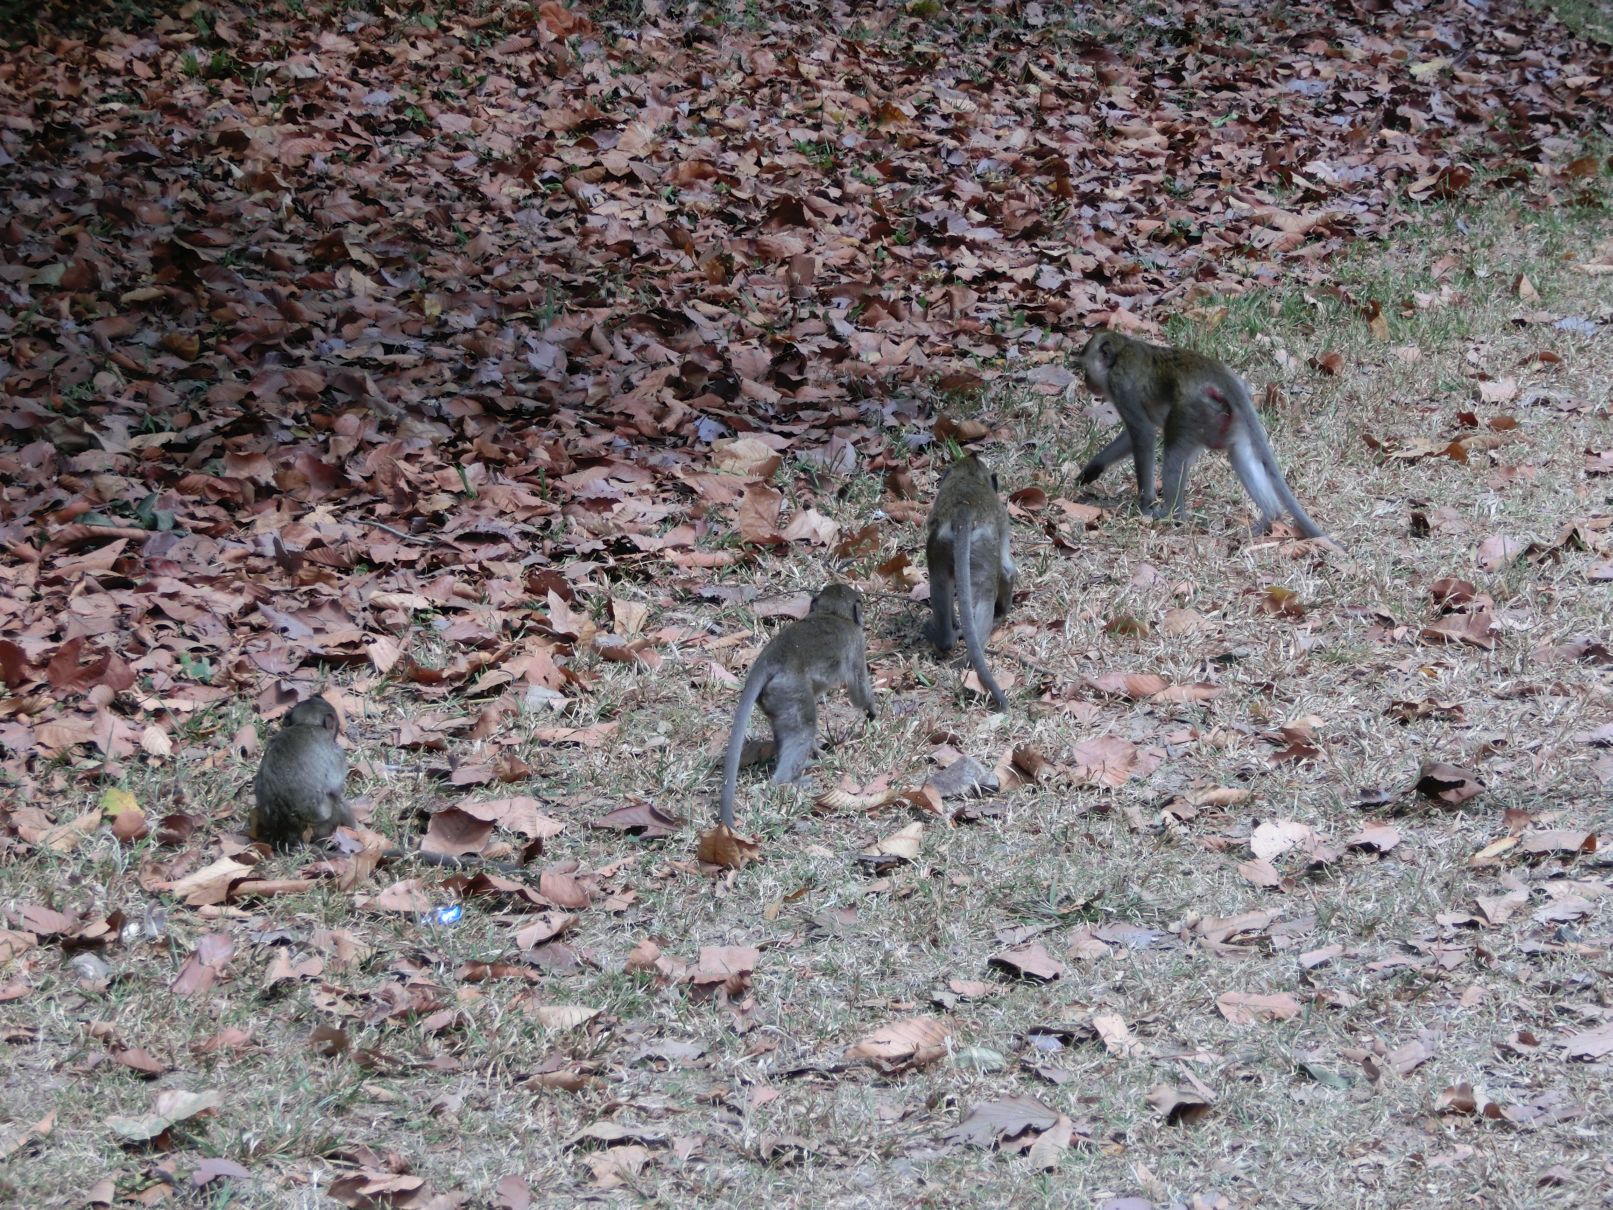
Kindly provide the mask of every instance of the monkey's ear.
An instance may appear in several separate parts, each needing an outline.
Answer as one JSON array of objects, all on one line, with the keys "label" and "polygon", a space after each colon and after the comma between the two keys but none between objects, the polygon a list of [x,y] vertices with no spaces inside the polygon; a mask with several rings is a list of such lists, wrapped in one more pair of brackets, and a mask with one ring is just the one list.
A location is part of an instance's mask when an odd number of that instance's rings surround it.
[{"label": "monkey's ear", "polygon": [[860,603],[854,602],[852,605],[852,619],[855,625],[860,629],[863,627],[863,611]]},{"label": "monkey's ear", "polygon": [[1121,342],[1111,333],[1106,333],[1097,351],[1101,362],[1105,370],[1112,368],[1120,350]]}]

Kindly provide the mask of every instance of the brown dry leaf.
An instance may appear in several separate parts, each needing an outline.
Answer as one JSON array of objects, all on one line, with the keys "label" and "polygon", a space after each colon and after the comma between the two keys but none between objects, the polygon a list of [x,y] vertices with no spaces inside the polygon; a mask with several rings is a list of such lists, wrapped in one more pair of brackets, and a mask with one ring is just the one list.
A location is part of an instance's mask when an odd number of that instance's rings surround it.
[{"label": "brown dry leaf", "polygon": [[1528,902],[1528,889],[1514,877],[1503,873],[1500,880],[1507,893],[1500,896],[1481,896],[1476,899],[1476,905],[1487,922],[1492,926],[1498,926],[1504,923]]},{"label": "brown dry leaf", "polygon": [[943,1136],[949,1141],[988,1149],[1014,1140],[1030,1131],[1044,1132],[1054,1128],[1062,1115],[1030,1096],[1018,1095],[975,1104],[959,1124],[947,1130]]},{"label": "brown dry leaf", "polygon": [[753,545],[784,545],[784,538],[777,528],[777,520],[784,505],[784,492],[766,486],[765,482],[752,482],[740,499],[734,522],[741,538]]},{"label": "brown dry leaf", "polygon": [[1277,889],[1283,885],[1284,880],[1281,874],[1266,860],[1256,859],[1240,863],[1237,867],[1238,874],[1254,885],[1267,889]]},{"label": "brown dry leaf", "polygon": [[98,830],[102,821],[102,811],[96,809],[84,813],[67,822],[52,828],[38,841],[40,847],[56,853],[69,853],[75,851],[84,838]]},{"label": "brown dry leaf", "polygon": [[1357,848],[1386,853],[1401,843],[1402,836],[1397,828],[1386,824],[1371,824],[1364,827],[1346,839],[1344,843],[1347,848]]},{"label": "brown dry leaf", "polygon": [[1094,1013],[1090,1021],[1099,1038],[1110,1053],[1123,1058],[1143,1058],[1153,1054],[1152,1048],[1134,1036],[1124,1019],[1118,1014]]},{"label": "brown dry leaf", "polygon": [[1254,828],[1250,838],[1250,848],[1255,857],[1268,862],[1298,846],[1311,847],[1317,842],[1316,833],[1308,826],[1294,820],[1264,820]]},{"label": "brown dry leaf", "polygon": [[1459,805],[1480,793],[1485,788],[1477,773],[1444,763],[1429,761],[1422,765],[1413,788],[1416,793],[1449,806]]},{"label": "brown dry leaf", "polygon": [[1520,540],[1506,537],[1502,535],[1492,535],[1483,539],[1479,545],[1477,553],[1477,562],[1481,569],[1492,573],[1500,570],[1516,560],[1524,552],[1525,544]]},{"label": "brown dry leaf", "polygon": [[599,1015],[601,1010],[580,1005],[539,1004],[532,1009],[532,1015],[544,1028],[559,1031],[571,1030],[584,1024]]},{"label": "brown dry leaf", "polygon": [[1259,601],[1259,608],[1262,613],[1298,620],[1305,617],[1306,612],[1303,604],[1296,593],[1282,586],[1269,586]]},{"label": "brown dry leaf", "polygon": [[254,866],[244,864],[229,857],[222,857],[207,866],[173,882],[159,884],[158,889],[165,891],[190,906],[212,905],[224,902],[232,886],[254,873]]},{"label": "brown dry leaf", "polygon": [[1104,736],[1078,744],[1072,749],[1069,760],[1073,775],[1077,780],[1111,786],[1120,786],[1137,772],[1138,756],[1137,746],[1131,742],[1114,736]]},{"label": "brown dry leaf", "polygon": [[1172,1125],[1192,1125],[1201,1120],[1211,1109],[1211,1104],[1203,1095],[1190,1090],[1175,1088],[1162,1084],[1155,1087],[1145,1098],[1147,1103],[1164,1116],[1166,1123]]},{"label": "brown dry leaf", "polygon": [[1300,1007],[1295,998],[1286,993],[1251,993],[1227,992],[1217,998],[1217,1007],[1230,1023],[1244,1025],[1277,1020],[1289,1020],[1299,1015]]},{"label": "brown dry leaf", "polygon": [[1442,1114],[1469,1115],[1477,1113],[1478,1105],[1472,1086],[1466,1082],[1453,1086],[1447,1087],[1438,1094],[1435,1100],[1435,1111]]},{"label": "brown dry leaf", "polygon": [[1064,967],[1052,957],[1041,943],[1027,943],[995,954],[988,959],[988,965],[1020,978],[1037,982],[1050,982],[1059,978],[1064,974]]},{"label": "brown dry leaf", "polygon": [[1111,673],[1088,679],[1086,683],[1095,691],[1102,694],[1139,701],[1159,693],[1171,684],[1165,677],[1150,673],[1131,674]]},{"label": "brown dry leaf", "polygon": [[1562,1041],[1565,1057],[1576,1060],[1597,1061],[1613,1053],[1613,1022],[1608,1022],[1599,1026],[1571,1035]]},{"label": "brown dry leaf", "polygon": [[871,858],[885,858],[908,862],[915,860],[920,850],[924,828],[923,823],[913,822],[862,850],[863,856]]},{"label": "brown dry leaf", "polygon": [[760,858],[760,847],[757,842],[732,831],[725,825],[720,823],[699,835],[697,842],[697,860],[721,868],[737,870]]},{"label": "brown dry leaf", "polygon": [[944,1056],[954,1033],[953,1024],[942,1018],[922,1016],[903,1019],[874,1031],[847,1048],[846,1058],[866,1060],[888,1071],[922,1067]]},{"label": "brown dry leaf", "polygon": [[1472,867],[1478,867],[1496,864],[1500,856],[1518,845],[1520,839],[1516,836],[1505,836],[1489,844],[1469,858],[1468,865]]},{"label": "brown dry leaf", "polygon": [[1429,643],[1446,643],[1471,645],[1486,650],[1494,650],[1497,644],[1496,635],[1498,627],[1489,611],[1482,609],[1467,613],[1452,614],[1423,628],[1419,633],[1419,640]]},{"label": "brown dry leaf", "polygon": [[195,949],[182,966],[171,985],[170,990],[176,997],[187,998],[209,990],[234,953],[234,943],[227,934],[207,934],[198,938]]},{"label": "brown dry leaf", "polygon": [[756,438],[743,437],[739,438],[719,440],[713,443],[714,464],[719,471],[764,480],[770,479],[781,464],[782,458],[771,446]]},{"label": "brown dry leaf", "polygon": [[386,913],[420,915],[431,911],[435,906],[418,879],[408,879],[399,881],[373,895],[357,895],[354,900],[354,910]]},{"label": "brown dry leaf", "polygon": [[1149,624],[1145,621],[1129,615],[1118,615],[1105,624],[1103,632],[1121,637],[1146,638],[1151,632]]},{"label": "brown dry leaf", "polygon": [[1075,1124],[1067,1116],[1060,1114],[1054,1125],[1043,1131],[1026,1153],[1032,1168],[1038,1171],[1051,1171],[1057,1169],[1071,1143]]},{"label": "brown dry leaf", "polygon": [[1565,854],[1572,856],[1594,853],[1598,846],[1597,833],[1571,829],[1555,829],[1529,833],[1522,837],[1520,851],[1530,855]]},{"label": "brown dry leaf", "polygon": [[222,1103],[221,1094],[215,1090],[193,1092],[182,1089],[169,1089],[156,1093],[151,1110],[144,1114],[131,1116],[112,1115],[106,1118],[105,1123],[112,1132],[131,1142],[145,1142],[156,1138],[178,1122],[185,1121],[218,1108]]},{"label": "brown dry leaf", "polygon": [[1180,608],[1172,608],[1165,611],[1159,627],[1161,634],[1172,637],[1180,637],[1194,634],[1208,629],[1209,621],[1204,615],[1192,609]]}]

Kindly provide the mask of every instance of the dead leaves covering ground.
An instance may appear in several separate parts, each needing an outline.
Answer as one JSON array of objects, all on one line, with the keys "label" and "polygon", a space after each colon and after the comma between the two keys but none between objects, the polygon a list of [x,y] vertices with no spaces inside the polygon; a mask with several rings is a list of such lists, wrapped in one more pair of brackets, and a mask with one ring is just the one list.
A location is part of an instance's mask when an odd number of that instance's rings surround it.
[{"label": "dead leaves covering ground", "polygon": [[[1397,783],[1339,788],[1357,812],[1335,829],[1304,823],[1237,787],[1197,783],[1110,822],[1205,854],[1260,907],[1141,924],[1084,901],[1008,913],[991,949],[920,996],[889,992],[858,1003],[886,1022],[796,1055],[757,1025],[777,1004],[752,986],[783,942],[675,946],[637,909],[650,887],[710,885],[694,858],[627,845],[675,833],[680,814],[650,801],[612,802],[579,818],[528,794],[575,754],[618,744],[626,708],[599,702],[612,665],[733,676],[721,661],[753,636],[688,623],[755,596],[744,582],[765,553],[868,558],[923,517],[911,475],[935,440],[1012,436],[931,408],[1002,379],[1054,399],[1071,383],[1067,353],[1096,322],[1150,333],[1167,311],[1216,320],[1211,296],[1282,282],[1328,290],[1328,259],[1361,237],[1392,236],[1410,202],[1467,200],[1504,185],[1545,206],[1591,203],[1600,164],[1577,140],[1607,117],[1613,65],[1533,8],[1338,6],[1184,6],[1095,38],[1047,8],[766,6],[727,24],[652,2],[642,23],[541,3],[416,16],[191,10],[89,43],[49,38],[0,62],[0,632],[3,862],[68,860],[105,827],[139,862],[125,900],[8,898],[0,934],[0,1002],[118,992],[120,956],[145,955],[176,1004],[255,994],[253,1014],[162,1054],[97,1009],[68,1047],[22,1023],[2,1039],[63,1081],[121,1076],[153,1084],[139,1108],[98,1121],[127,1165],[82,1191],[94,1203],[277,1173],[283,1159],[244,1140],[229,1158],[196,1154],[229,1105],[222,1075],[255,1059],[442,1084],[424,1111],[449,1127],[465,1108],[454,1075],[483,1077],[483,996],[548,1041],[543,1058],[496,1077],[537,1102],[607,1093],[629,1067],[700,1072],[707,1049],[568,995],[567,979],[604,970],[727,1022],[768,1081],[701,1094],[735,1129],[708,1134],[630,1110],[575,1123],[557,1139],[581,1186],[629,1187],[742,1148],[746,1161],[785,1171],[818,1145],[796,1131],[739,1128],[794,1086],[890,1080],[875,1115],[942,1165],[964,1148],[1000,1149],[1050,1171],[1073,1149],[1122,1157],[1146,1120],[1174,1131],[1210,1121],[1250,1069],[1182,1038],[1176,1005],[1127,1014],[1083,997],[1109,966],[1214,959],[1193,1003],[1258,1042],[1311,1014],[1348,1013],[1378,979],[1481,1001],[1453,976],[1518,958],[1552,965],[1557,1016],[1497,1035],[1495,1063],[1428,1099],[1427,1114],[1522,1132],[1585,1119],[1592,1108],[1524,1063],[1606,1065],[1613,1041],[1585,972],[1607,961],[1605,942],[1581,931],[1609,894],[1600,834],[1537,802],[1491,813],[1467,860],[1486,890],[1398,931],[1390,948],[1317,941],[1313,888],[1421,848],[1487,803],[1487,771],[1431,759]],[[1047,752],[1013,737],[977,759],[935,734],[922,774],[826,790],[819,809],[870,815],[850,903],[783,886],[761,915],[790,940],[865,925],[879,897],[971,874],[926,867],[926,839],[1004,810],[976,792],[1067,791],[1075,818],[1194,748],[1261,744],[1273,768],[1327,768],[1337,721],[1311,713],[1208,733],[1187,719],[1236,680],[1216,660],[1177,678],[1123,658],[1084,680],[1013,668],[1077,739]],[[379,878],[369,846],[274,879],[232,836],[232,802],[143,802],[113,784],[133,769],[218,776],[255,760],[256,733],[222,721],[242,697],[269,713],[310,688],[333,667],[362,730],[454,791],[425,831],[432,849],[525,857],[531,877]],[[1360,615],[1367,638],[1439,659],[1485,658],[1525,617],[1453,569],[1431,583],[1421,616]],[[1529,434],[1510,410],[1605,406],[1520,395],[1521,368],[1476,379],[1475,405],[1426,437],[1367,438],[1388,467],[1440,459],[1523,476],[1496,454]],[[1296,1077],[1357,1099],[1439,1060],[1439,1037],[1398,1038],[1374,1021],[1357,1046],[1296,1054]],[[360,1142],[289,1142],[287,1169],[319,1157],[348,1204],[432,1204],[413,1157]],[[1490,533],[1475,543],[1474,567],[1490,573],[1608,555],[1606,518],[1583,517],[1540,540]],[[1069,555],[1104,514],[1044,484],[1015,493],[1016,522]],[[1102,619],[1115,644],[1161,637],[1214,644],[1225,619],[1175,607]],[[1001,1048],[973,1042],[972,1013],[1029,986],[1065,997]],[[939,1071],[1012,1074],[1026,1092],[903,1103],[903,1085]],[[1097,1061],[1146,1066],[1150,1093],[1129,1107],[1072,1100]],[[1235,603],[1306,640],[1314,603],[1275,583]],[[1605,634],[1543,640],[1531,668],[1605,669]],[[544,846],[585,821],[615,846],[601,861],[541,860]],[[337,895],[331,919],[283,928],[264,903],[304,893]],[[39,1157],[57,1132],[54,1113],[0,1134],[0,1159]],[[884,482],[879,518],[842,532],[841,488]],[[1463,703],[1411,695],[1390,707],[1397,727],[1461,717]],[[1291,991],[1241,976],[1238,959],[1293,955]],[[619,956],[573,942],[584,922],[604,918],[633,940]],[[1570,326],[1523,277],[1512,287],[1529,324]],[[458,956],[453,928],[481,912],[493,925],[483,952]],[[1105,732],[1135,702],[1169,722],[1143,735]],[[1613,781],[1602,730],[1575,739],[1600,783]],[[900,555],[870,571],[903,595],[923,582]],[[1390,330],[1379,304],[1344,298],[1376,340]],[[1462,524],[1437,508],[1411,513],[1414,537]],[[1498,739],[1488,751],[1518,784],[1529,760]],[[1613,470],[1602,444],[1575,454],[1587,480]],[[526,1205],[526,1179],[499,1180],[496,1205]],[[800,611],[793,595],[751,610],[760,619]],[[1137,1163],[1135,1187],[1164,1202],[1164,1185]],[[1508,691],[1566,698],[1541,676]],[[1331,350],[1313,359],[1318,376],[1348,371]],[[719,866],[755,856],[727,837]],[[401,722],[365,717],[380,696]]]}]

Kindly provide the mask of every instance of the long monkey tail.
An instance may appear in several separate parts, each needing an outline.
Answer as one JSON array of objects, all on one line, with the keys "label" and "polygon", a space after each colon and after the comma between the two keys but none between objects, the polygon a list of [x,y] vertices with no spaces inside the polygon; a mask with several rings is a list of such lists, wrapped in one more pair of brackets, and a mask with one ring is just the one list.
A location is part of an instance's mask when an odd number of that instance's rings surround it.
[{"label": "long monkey tail", "polygon": [[1246,390],[1240,381],[1229,399],[1216,388],[1210,388],[1211,395],[1235,409],[1240,424],[1233,427],[1232,443],[1243,443],[1256,457],[1245,460],[1251,479],[1244,484],[1264,517],[1274,517],[1286,511],[1293,516],[1301,533],[1308,538],[1327,538],[1326,534],[1306,512],[1285,481],[1260,418]]},{"label": "long monkey tail", "polygon": [[753,668],[752,673],[747,676],[736,710],[731,736],[725,755],[719,814],[719,822],[732,828],[734,803],[739,765],[749,721],[764,685],[765,678],[758,668]]},{"label": "long monkey tail", "polygon": [[987,690],[997,711],[1007,710],[1007,699],[995,680],[985,659],[984,646],[978,627],[974,606],[974,588],[971,572],[971,550],[973,535],[972,517],[963,516],[956,524],[953,538],[954,566],[954,578],[962,629],[970,662],[981,683]]}]

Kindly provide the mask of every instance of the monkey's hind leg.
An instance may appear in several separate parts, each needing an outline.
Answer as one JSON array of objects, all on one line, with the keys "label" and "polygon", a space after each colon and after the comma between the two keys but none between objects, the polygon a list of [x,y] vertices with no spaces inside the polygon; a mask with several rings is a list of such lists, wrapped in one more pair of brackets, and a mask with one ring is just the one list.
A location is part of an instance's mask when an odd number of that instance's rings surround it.
[{"label": "monkey's hind leg", "polygon": [[[953,572],[950,545],[932,541],[927,548],[927,560],[930,578],[930,601],[932,617],[927,633],[938,653],[945,654],[951,651],[956,641],[953,599],[954,595]],[[957,534],[952,534],[953,541],[957,541]]]},{"label": "monkey's hind leg", "polygon": [[1127,424],[1133,456],[1137,482],[1139,511],[1151,516],[1158,516],[1155,508],[1156,494],[1156,466],[1155,433],[1145,426],[1134,426]]},{"label": "monkey's hind leg", "polygon": [[1008,538],[1005,536],[1001,542],[999,552],[999,570],[996,582],[995,604],[993,614],[994,621],[1000,623],[1005,619],[1011,607],[1014,589],[1016,569],[1013,562]]},{"label": "monkey's hind leg", "polygon": [[777,762],[772,781],[776,784],[790,783],[798,779],[815,752],[817,735],[816,701],[809,686],[801,686],[799,692],[781,703],[781,708],[776,714],[769,710],[777,752]]},{"label": "monkey's hind leg", "polygon": [[1163,495],[1155,516],[1173,515],[1179,522],[1184,518],[1186,511],[1187,487],[1190,472],[1202,449],[1189,438],[1181,437],[1174,440],[1167,438],[1163,461]]}]

